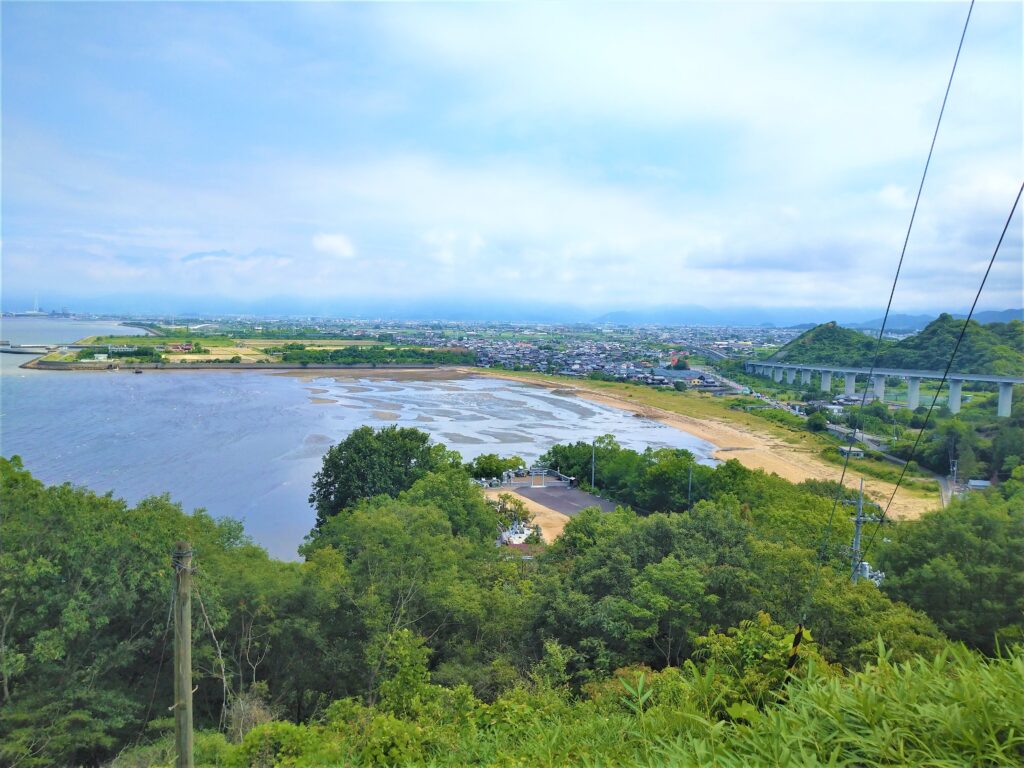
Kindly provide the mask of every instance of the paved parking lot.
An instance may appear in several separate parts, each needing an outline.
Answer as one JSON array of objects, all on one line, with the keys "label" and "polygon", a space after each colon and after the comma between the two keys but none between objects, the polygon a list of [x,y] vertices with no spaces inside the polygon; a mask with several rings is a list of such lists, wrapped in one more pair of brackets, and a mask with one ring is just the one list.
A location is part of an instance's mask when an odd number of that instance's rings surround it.
[{"label": "paved parking lot", "polygon": [[549,486],[547,487],[524,487],[514,489],[516,493],[551,509],[569,516],[573,516],[586,507],[596,506],[607,512],[615,510],[616,504],[607,500],[599,498],[575,488]]}]

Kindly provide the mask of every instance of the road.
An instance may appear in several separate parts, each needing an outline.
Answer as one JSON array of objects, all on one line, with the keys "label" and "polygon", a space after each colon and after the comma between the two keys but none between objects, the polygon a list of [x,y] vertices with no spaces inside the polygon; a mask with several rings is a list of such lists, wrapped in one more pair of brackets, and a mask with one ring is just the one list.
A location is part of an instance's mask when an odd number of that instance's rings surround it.
[{"label": "road", "polygon": [[516,487],[514,492],[544,506],[571,517],[577,514],[584,508],[597,506],[606,512],[614,511],[617,505],[613,502],[598,497],[578,489],[552,486],[542,487]]}]

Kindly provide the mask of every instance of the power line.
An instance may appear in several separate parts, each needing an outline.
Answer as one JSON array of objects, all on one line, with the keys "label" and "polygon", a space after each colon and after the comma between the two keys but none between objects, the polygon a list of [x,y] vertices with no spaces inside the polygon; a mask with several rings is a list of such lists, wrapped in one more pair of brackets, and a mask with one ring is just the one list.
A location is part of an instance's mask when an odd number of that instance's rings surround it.
[{"label": "power line", "polygon": [[[914,223],[946,106],[973,9],[975,0],[971,0],[942,102],[916,196],[897,267],[892,283],[887,305],[876,340],[868,378],[872,378],[877,363],[883,337]],[[836,511],[843,493],[845,476],[849,465],[851,452],[847,450],[833,505],[818,551],[818,566],[823,565],[831,537]],[[801,623],[805,622],[810,600],[818,580],[820,568],[818,568],[809,588],[801,613]],[[860,406],[862,416],[867,399],[868,390],[866,386]],[[856,430],[851,431],[851,443],[855,440]]]},{"label": "power line", "polygon": [[1014,216],[1024,190],[1024,181],[1018,192],[982,279],[969,312],[964,322],[939,384],[933,397],[925,418],[924,423],[915,440],[909,456],[904,464],[896,484],[884,510],[864,549],[864,554],[860,557],[860,562],[864,561],[870,548],[888,513],[890,507],[925,431],[942,388],[946,381],[954,360],[972,317],[997,255]]},{"label": "power line", "polygon": [[150,699],[147,707],[146,714],[142,721],[142,726],[138,735],[137,739],[141,739],[152,711],[162,670],[166,648],[166,643],[172,619],[176,596],[175,592],[172,588],[170,596],[167,616],[161,642],[161,646],[158,664]]}]

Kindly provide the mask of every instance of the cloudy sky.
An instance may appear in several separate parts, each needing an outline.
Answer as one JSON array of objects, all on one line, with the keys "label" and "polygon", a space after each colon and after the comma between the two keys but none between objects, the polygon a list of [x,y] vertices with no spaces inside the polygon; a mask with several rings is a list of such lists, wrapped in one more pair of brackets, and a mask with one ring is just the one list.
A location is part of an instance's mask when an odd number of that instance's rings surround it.
[{"label": "cloudy sky", "polygon": [[[455,304],[576,306],[587,312],[661,305],[861,310],[876,315],[884,306],[968,4],[964,3],[727,3],[682,4],[84,4],[3,4],[2,296],[4,309],[19,309],[38,292],[41,304],[116,310],[264,309],[345,313],[347,307],[432,300]],[[897,313],[967,308],[1022,178],[1022,4],[979,1],[972,18],[894,306]],[[985,292],[985,307],[1021,306],[1021,217],[1019,213]]]}]

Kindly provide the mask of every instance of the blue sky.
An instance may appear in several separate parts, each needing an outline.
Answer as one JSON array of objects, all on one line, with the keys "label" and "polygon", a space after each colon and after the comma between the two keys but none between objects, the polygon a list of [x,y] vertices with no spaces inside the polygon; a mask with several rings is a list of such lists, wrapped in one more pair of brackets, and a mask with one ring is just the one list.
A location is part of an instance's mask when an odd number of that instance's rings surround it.
[{"label": "blue sky", "polygon": [[[14,310],[38,292],[42,304],[113,310],[263,309],[339,313],[378,302],[570,305],[594,312],[661,304],[878,312],[883,307],[967,7],[966,3],[726,3],[675,4],[3,3],[3,307]],[[969,302],[1022,177],[1022,16],[1020,3],[981,2],[976,5],[893,311],[963,310]],[[1019,214],[983,298],[986,308],[1021,306],[1021,227]]]}]

